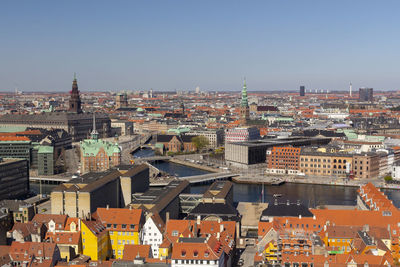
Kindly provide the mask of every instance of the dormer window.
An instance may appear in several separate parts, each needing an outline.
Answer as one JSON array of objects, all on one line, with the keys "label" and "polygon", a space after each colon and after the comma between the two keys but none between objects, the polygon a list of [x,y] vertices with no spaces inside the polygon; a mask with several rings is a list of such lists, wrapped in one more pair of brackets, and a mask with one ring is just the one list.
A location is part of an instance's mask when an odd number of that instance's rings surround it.
[{"label": "dormer window", "polygon": [[209,257],[209,253],[210,255],[209,251],[206,250],[204,254],[205,257]]},{"label": "dormer window", "polygon": [[198,257],[198,251],[196,249],[193,254],[195,256],[193,257]]},{"label": "dormer window", "polygon": [[107,228],[111,228],[111,224],[107,224]]},{"label": "dormer window", "polygon": [[178,236],[178,231],[174,230],[173,232],[172,230],[172,236]]},{"label": "dormer window", "polygon": [[130,226],[130,230],[131,228],[133,230],[135,227],[134,223],[133,225],[132,223]]},{"label": "dormer window", "polygon": [[184,257],[186,256],[186,250],[182,250],[181,252],[181,256]]},{"label": "dormer window", "polygon": [[126,224],[122,224],[122,229],[126,229],[127,225]]}]

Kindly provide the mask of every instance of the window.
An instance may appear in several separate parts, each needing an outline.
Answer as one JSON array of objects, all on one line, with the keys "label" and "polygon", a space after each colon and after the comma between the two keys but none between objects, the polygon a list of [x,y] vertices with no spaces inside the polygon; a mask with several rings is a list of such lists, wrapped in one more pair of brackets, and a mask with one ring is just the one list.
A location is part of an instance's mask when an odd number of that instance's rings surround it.
[{"label": "window", "polygon": [[172,236],[178,236],[178,231],[174,230],[173,232],[172,230]]},{"label": "window", "polygon": [[135,225],[133,224],[131,224],[130,227],[130,229],[134,229]]},{"label": "window", "polygon": [[126,229],[127,225],[126,224],[122,224],[122,229]]},{"label": "window", "polygon": [[107,224],[107,228],[111,228],[111,224]]}]

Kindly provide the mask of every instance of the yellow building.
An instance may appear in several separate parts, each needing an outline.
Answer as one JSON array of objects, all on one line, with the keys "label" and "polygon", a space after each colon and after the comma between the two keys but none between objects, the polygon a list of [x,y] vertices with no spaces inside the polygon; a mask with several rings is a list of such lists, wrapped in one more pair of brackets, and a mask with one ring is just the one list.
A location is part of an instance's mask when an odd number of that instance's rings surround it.
[{"label": "yellow building", "polygon": [[109,238],[108,231],[100,222],[94,221],[86,221],[82,220],[81,222],[82,254],[90,256],[92,260],[104,260],[111,255],[109,255]]},{"label": "yellow building", "polygon": [[98,208],[93,217],[95,218],[105,226],[109,233],[110,244],[113,258],[119,259],[123,259],[124,244],[139,244],[139,233],[141,228],[143,224],[144,219],[142,215],[142,210],[138,209],[128,209],[106,208]]},{"label": "yellow building", "polygon": [[277,243],[273,242],[269,242],[266,246],[263,252],[264,257],[267,262],[277,262],[278,258],[278,248]]}]

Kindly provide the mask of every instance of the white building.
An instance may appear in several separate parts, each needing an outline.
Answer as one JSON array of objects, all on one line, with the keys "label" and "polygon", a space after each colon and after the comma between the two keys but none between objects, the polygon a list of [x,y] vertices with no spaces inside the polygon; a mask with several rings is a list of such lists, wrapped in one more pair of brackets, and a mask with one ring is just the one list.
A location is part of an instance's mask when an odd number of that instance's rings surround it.
[{"label": "white building", "polygon": [[142,228],[140,235],[141,244],[150,245],[151,245],[152,255],[153,253],[154,258],[158,258],[159,256],[159,247],[163,240],[163,234],[165,226],[162,220],[157,213],[156,215],[149,214],[146,219],[146,221],[143,227]]},{"label": "white building", "polygon": [[394,180],[400,180],[400,166],[393,166],[392,169],[391,175]]},{"label": "white building", "polygon": [[252,140],[256,140],[260,139],[260,132],[258,128],[254,127],[245,127],[243,128],[239,128],[227,129],[225,133],[225,143],[236,142],[243,142]]},{"label": "white building", "polygon": [[223,145],[224,135],[224,131],[222,130],[193,130],[191,131],[186,133],[186,135],[195,136],[203,136],[207,138],[209,142],[208,148],[214,148],[214,149],[222,145]]}]

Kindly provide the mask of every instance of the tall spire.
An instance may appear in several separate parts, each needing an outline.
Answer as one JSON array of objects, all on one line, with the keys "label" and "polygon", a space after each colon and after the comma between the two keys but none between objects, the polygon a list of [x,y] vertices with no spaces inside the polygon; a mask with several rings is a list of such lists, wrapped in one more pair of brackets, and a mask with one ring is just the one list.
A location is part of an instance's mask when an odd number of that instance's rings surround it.
[{"label": "tall spire", "polygon": [[78,113],[82,113],[80,96],[76,77],[76,73],[74,73],[74,79],[72,83],[72,89],[70,93],[69,108],[68,112]]},{"label": "tall spire", "polygon": [[93,113],[93,128],[91,134],[91,138],[94,140],[98,140],[98,133],[96,129],[96,126],[95,113]]},{"label": "tall spire", "polygon": [[246,78],[244,78],[244,82],[242,92],[241,106],[244,107],[248,107],[248,100],[247,91]]}]

